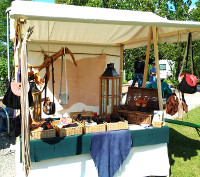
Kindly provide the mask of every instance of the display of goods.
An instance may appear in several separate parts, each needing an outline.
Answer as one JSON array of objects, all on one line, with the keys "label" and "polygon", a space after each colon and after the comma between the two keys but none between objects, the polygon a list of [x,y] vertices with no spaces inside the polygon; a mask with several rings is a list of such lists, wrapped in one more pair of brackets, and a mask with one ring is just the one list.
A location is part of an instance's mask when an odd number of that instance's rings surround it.
[{"label": "display of goods", "polygon": [[84,111],[80,112],[71,112],[69,113],[69,117],[76,120],[77,118],[78,117],[83,116],[88,117],[86,116],[90,117],[94,116],[94,112],[92,111]]},{"label": "display of goods", "polygon": [[125,119],[124,121],[115,122],[111,123],[106,123],[105,122],[106,126],[107,131],[115,130],[128,129],[128,123]]},{"label": "display of goods", "polygon": [[124,108],[128,110],[137,111],[139,106],[140,107],[145,108],[145,110],[149,111],[150,110],[157,110],[159,109],[158,98],[158,93],[157,89],[151,88],[143,88],[133,87],[129,87],[127,94],[127,96]]},{"label": "display of goods", "polygon": [[90,133],[98,132],[102,132],[106,131],[106,125],[104,124],[98,124],[96,125],[85,125],[84,128],[84,132],[85,134]]},{"label": "display of goods", "polygon": [[30,139],[32,140],[36,139],[51,138],[56,137],[56,130],[54,129],[42,130],[44,129],[36,129],[38,130],[31,131],[30,134]]},{"label": "display of goods", "polygon": [[60,120],[56,120],[52,122],[52,124],[55,129],[58,136],[61,137],[75,135],[79,134],[83,134],[83,125],[79,123],[74,122],[74,124],[76,124],[79,126],[74,126],[73,128],[73,124],[67,124],[71,126],[68,127],[66,128],[62,128],[67,126],[66,125],[61,123]]},{"label": "display of goods", "polygon": [[50,118],[46,118],[48,119],[44,119],[41,121],[37,121],[39,122],[33,121],[32,124],[30,126],[30,138],[31,140],[38,139],[49,138],[56,137],[56,132],[52,125],[52,119]]},{"label": "display of goods", "polygon": [[134,111],[129,111],[128,114],[128,123],[131,124],[146,124],[151,125],[153,114],[148,113],[144,112]]}]

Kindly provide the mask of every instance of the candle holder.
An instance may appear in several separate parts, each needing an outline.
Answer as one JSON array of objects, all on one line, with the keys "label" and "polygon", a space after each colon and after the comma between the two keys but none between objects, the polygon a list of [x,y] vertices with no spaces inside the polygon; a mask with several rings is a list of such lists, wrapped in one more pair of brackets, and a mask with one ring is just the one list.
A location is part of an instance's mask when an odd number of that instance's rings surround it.
[{"label": "candle holder", "polygon": [[109,115],[113,113],[114,111],[114,107],[120,105],[121,98],[121,94],[120,90],[121,86],[121,77],[116,71],[114,67],[114,63],[109,63],[111,64],[107,64],[107,67],[105,71],[100,77],[100,98],[99,111],[99,115]]}]

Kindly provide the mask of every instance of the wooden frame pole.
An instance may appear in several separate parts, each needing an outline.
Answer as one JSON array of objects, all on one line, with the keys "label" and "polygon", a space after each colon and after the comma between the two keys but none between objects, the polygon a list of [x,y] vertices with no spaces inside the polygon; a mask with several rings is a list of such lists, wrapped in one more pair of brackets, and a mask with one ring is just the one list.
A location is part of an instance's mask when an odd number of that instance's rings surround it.
[{"label": "wooden frame pole", "polygon": [[152,27],[149,27],[149,32],[148,41],[146,54],[145,65],[144,71],[143,80],[142,88],[145,88],[147,75],[148,67],[150,52],[151,42],[153,34],[152,36]]},{"label": "wooden frame pole", "polygon": [[124,49],[124,45],[120,45],[120,73],[121,79],[119,85],[120,83],[119,96],[120,94],[119,102],[121,102],[122,98],[122,84],[123,86],[122,82],[123,78],[122,80],[123,76],[123,57]]},{"label": "wooden frame pole", "polygon": [[160,74],[159,64],[158,49],[158,38],[157,27],[153,27],[153,36],[154,46],[155,62],[156,69],[157,81],[158,97],[159,106],[159,110],[163,110],[163,106],[162,93],[161,87]]}]

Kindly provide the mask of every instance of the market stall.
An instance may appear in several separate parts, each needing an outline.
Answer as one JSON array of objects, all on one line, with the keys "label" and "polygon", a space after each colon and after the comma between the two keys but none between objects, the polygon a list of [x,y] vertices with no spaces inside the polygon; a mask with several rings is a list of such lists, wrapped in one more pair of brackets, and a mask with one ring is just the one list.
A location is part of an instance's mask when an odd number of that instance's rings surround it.
[{"label": "market stall", "polygon": [[[113,113],[114,107],[120,105],[121,97],[122,80],[120,78],[123,72],[123,53],[124,49],[129,49],[147,45],[144,76],[143,89],[145,87],[145,83],[151,43],[154,43],[155,60],[157,77],[157,87],[155,99],[159,110],[163,109],[160,78],[159,73],[158,42],[177,42],[180,38],[182,42],[187,40],[188,32],[192,33],[193,40],[200,40],[200,23],[196,22],[175,21],[171,21],[156,15],[150,12],[146,12],[85,7],[22,1],[14,1],[11,6],[7,11],[10,17],[10,37],[15,43],[15,65],[16,77],[19,66],[21,68],[22,90],[23,99],[21,99],[22,106],[21,111],[23,127],[28,127],[29,110],[27,92],[29,75],[36,82],[40,91],[33,93],[34,109],[31,109],[31,115],[33,119],[38,119],[52,117],[57,118],[62,116],[67,113],[79,111],[92,111],[97,115],[102,114],[102,110],[106,110],[106,114]],[[167,151],[168,135],[168,127],[164,127],[130,131],[132,139],[132,145],[131,152],[126,161],[121,167],[125,171],[130,174],[132,166],[135,166],[135,172],[145,162],[152,164],[158,164],[145,171],[143,166],[141,173],[137,172],[138,176],[154,175],[165,176],[169,175],[169,163]],[[56,167],[61,168],[69,167],[76,162],[80,167],[77,176],[88,176],[89,171],[87,161],[92,161],[88,154],[90,148],[91,134],[69,136],[65,138],[55,137],[55,131],[52,139],[30,140],[30,152],[29,149],[29,133],[22,132],[22,160],[27,168],[24,168],[28,174],[30,164],[30,160],[34,161],[32,156],[36,157],[38,152],[44,148],[47,153],[49,146],[53,141],[54,147],[61,145],[57,150],[63,149],[62,144],[70,139],[77,138],[80,142],[81,147],[84,142],[82,138],[89,138],[85,145],[85,153],[71,153],[69,158],[63,150],[64,155],[58,156],[54,153],[48,154],[42,154],[41,161],[32,163],[33,168],[29,174],[42,173],[47,167],[54,171]],[[42,102],[47,95],[55,104],[56,112],[50,116],[42,111]],[[139,139],[151,140],[151,136],[158,140],[160,136],[164,139],[160,141],[153,141],[146,144],[139,143]],[[105,74],[106,71],[109,67],[119,74],[110,76]],[[89,162],[92,176],[95,170]],[[63,105],[61,95],[66,95]],[[147,155],[152,157],[141,161]],[[19,155],[16,163],[19,165]],[[56,164],[62,159],[59,166]],[[122,173],[117,171],[118,175],[122,175]],[[20,47],[20,41],[24,42]],[[155,161],[151,155],[155,155]],[[162,170],[158,167],[160,165],[162,166]],[[41,168],[37,167],[42,164]],[[166,157],[161,159],[158,157]],[[65,94],[60,94],[64,91]]]}]

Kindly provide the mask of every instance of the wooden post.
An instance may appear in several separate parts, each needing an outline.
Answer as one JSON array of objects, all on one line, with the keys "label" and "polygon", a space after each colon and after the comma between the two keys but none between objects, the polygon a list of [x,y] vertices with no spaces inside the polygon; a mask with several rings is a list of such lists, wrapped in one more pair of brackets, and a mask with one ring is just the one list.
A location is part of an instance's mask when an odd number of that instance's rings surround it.
[{"label": "wooden post", "polygon": [[111,100],[111,115],[113,113],[114,107],[114,79],[112,77],[112,91],[111,95],[112,93]]},{"label": "wooden post", "polygon": [[155,62],[156,69],[157,81],[158,96],[159,108],[161,110],[163,110],[163,106],[162,93],[161,87],[160,74],[159,64],[158,49],[158,42],[157,44],[158,39],[157,28],[155,27],[153,27],[153,36],[154,46]]},{"label": "wooden post", "polygon": [[119,102],[121,102],[122,98],[122,84],[123,86],[122,82],[123,78],[122,80],[123,76],[123,59],[124,45],[120,45],[120,73],[121,79],[119,85],[120,83],[119,92],[120,98]]},{"label": "wooden post", "polygon": [[146,54],[145,65],[144,71],[143,80],[142,88],[145,88],[147,75],[148,67],[149,59],[150,51],[152,36],[152,27],[149,27],[149,32],[148,41]]},{"label": "wooden post", "polygon": [[99,115],[103,114],[102,113],[102,80],[100,76],[99,83],[99,93],[100,91],[99,96]]}]

